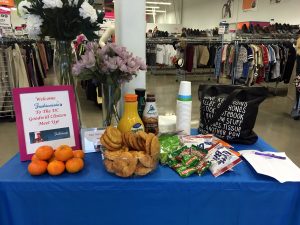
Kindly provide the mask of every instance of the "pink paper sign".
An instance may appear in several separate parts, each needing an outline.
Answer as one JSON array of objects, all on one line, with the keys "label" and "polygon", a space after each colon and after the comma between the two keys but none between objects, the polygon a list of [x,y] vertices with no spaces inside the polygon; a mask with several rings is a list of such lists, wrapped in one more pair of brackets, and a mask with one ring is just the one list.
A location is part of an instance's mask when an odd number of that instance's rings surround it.
[{"label": "pink paper sign", "polygon": [[17,126],[21,161],[30,160],[36,149],[41,146],[46,145],[52,146],[54,149],[63,144],[69,145],[74,149],[80,149],[80,139],[79,128],[74,90],[72,86],[43,86],[45,87],[22,88],[17,88],[13,89],[14,106],[15,108]]}]

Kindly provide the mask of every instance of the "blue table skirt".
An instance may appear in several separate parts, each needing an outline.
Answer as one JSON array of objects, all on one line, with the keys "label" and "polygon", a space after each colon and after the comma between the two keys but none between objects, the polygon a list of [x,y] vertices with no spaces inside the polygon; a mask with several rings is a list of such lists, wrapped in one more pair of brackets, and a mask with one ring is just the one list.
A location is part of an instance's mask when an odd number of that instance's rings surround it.
[{"label": "blue table skirt", "polygon": [[[202,177],[194,176],[182,180],[172,169],[160,167],[152,174],[141,178],[123,179],[109,174],[104,170],[99,153],[86,154],[85,169],[78,174],[64,174],[58,177],[52,177],[48,175],[37,177],[30,176],[27,171],[27,163],[19,162],[19,155],[15,156],[0,169],[0,225],[93,225],[97,224],[110,225],[201,225],[300,225],[300,183],[286,183],[282,184],[271,178],[256,173],[247,162],[243,162],[234,168],[233,172],[228,172],[215,179],[209,172]],[[276,151],[270,146],[260,139],[255,145],[249,146],[236,145],[235,150],[254,149],[269,151]]]}]

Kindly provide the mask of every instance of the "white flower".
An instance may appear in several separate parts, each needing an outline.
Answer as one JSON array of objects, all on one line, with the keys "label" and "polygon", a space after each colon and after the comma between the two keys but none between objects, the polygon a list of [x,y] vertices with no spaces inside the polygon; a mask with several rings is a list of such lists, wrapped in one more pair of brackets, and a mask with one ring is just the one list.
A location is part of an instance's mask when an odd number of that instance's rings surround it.
[{"label": "white flower", "polygon": [[23,17],[28,13],[28,10],[25,8],[23,7],[26,7],[31,8],[32,4],[26,0],[22,1],[21,1],[18,6],[18,11],[22,18]]},{"label": "white flower", "polygon": [[42,1],[44,4],[43,8],[62,8],[63,6],[63,2],[60,0],[42,0]]},{"label": "white flower", "polygon": [[26,21],[27,23],[27,27],[28,33],[30,37],[36,37],[41,34],[41,27],[43,23],[43,19],[40,16],[32,14],[29,14]]},{"label": "white flower", "polygon": [[86,18],[90,18],[90,22],[92,23],[96,22],[98,17],[97,18],[97,13],[95,9],[87,2],[85,2],[87,1],[83,2],[79,10],[80,14],[81,17],[85,19]]},{"label": "white flower", "polygon": [[80,0],[68,0],[69,2],[69,6],[78,6],[78,1]]}]

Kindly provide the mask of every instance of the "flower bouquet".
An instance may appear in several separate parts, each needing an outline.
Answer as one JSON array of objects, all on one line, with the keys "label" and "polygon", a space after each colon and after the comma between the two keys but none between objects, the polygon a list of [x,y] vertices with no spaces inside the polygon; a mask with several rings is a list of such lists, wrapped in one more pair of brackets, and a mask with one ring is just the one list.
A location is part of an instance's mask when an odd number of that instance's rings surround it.
[{"label": "flower bouquet", "polygon": [[86,47],[86,50],[80,61],[73,65],[73,75],[78,77],[83,80],[87,80],[92,79],[97,86],[102,85],[102,95],[103,101],[102,105],[103,111],[103,122],[105,127],[110,125],[112,120],[112,115],[117,116],[116,106],[121,96],[121,91],[120,87],[123,83],[128,82],[133,79],[133,76],[137,76],[137,73],[141,70],[146,70],[147,67],[145,63],[141,58],[132,56],[134,55],[128,52],[125,47],[122,47],[115,44],[109,44],[101,48],[97,43],[89,42]]},{"label": "flower bouquet", "polygon": [[19,14],[26,20],[27,24],[28,33],[30,37],[43,37],[48,36],[56,39],[57,43],[56,42],[55,67],[55,71],[59,79],[59,84],[70,84],[74,85],[74,81],[71,75],[72,56],[71,41],[75,39],[78,35],[83,34],[90,40],[99,39],[95,32],[100,30],[100,25],[103,21],[104,14],[96,11],[90,3],[92,1],[82,0],[33,0],[29,1],[25,0],[19,3],[18,8]]}]

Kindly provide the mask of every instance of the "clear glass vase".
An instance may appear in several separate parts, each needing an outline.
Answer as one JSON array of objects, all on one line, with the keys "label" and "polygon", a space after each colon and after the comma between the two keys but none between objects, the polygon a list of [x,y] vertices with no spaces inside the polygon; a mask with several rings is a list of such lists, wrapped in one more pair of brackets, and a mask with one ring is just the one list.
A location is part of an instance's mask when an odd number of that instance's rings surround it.
[{"label": "clear glass vase", "polygon": [[71,42],[69,41],[58,41],[60,40],[56,41],[55,53],[54,60],[55,60],[54,65],[54,71],[58,80],[59,85],[73,85],[74,87],[74,79],[71,72],[72,70],[72,53]]},{"label": "clear glass vase", "polygon": [[119,122],[119,118],[117,110],[117,105],[119,101],[121,95],[120,86],[116,85],[105,84],[101,84],[102,92],[102,113],[103,123],[103,127],[107,127],[111,125],[117,125],[113,122],[117,123]]},{"label": "clear glass vase", "polygon": [[77,110],[79,121],[80,126],[82,125],[81,118],[81,109],[78,94],[76,88],[76,83],[74,78],[72,74],[72,65],[73,61],[72,52],[71,41],[64,41],[56,40],[56,43],[54,55],[54,71],[59,84],[60,85],[71,85],[75,88],[74,89],[76,100]]}]

